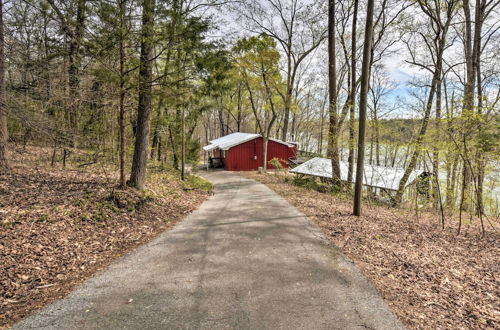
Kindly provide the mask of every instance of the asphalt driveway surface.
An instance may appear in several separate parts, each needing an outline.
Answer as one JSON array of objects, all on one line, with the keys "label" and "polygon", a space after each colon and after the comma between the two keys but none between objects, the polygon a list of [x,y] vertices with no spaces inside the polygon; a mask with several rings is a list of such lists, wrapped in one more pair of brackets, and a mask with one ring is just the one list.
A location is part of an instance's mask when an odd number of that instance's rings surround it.
[{"label": "asphalt driveway surface", "polygon": [[217,171],[202,174],[215,184],[215,193],[198,209],[171,230],[116,262],[83,284],[65,298],[46,307],[15,325],[15,329],[299,329],[394,329],[403,327],[381,298],[356,267],[331,244],[318,227],[283,199],[264,185],[229,172]]}]

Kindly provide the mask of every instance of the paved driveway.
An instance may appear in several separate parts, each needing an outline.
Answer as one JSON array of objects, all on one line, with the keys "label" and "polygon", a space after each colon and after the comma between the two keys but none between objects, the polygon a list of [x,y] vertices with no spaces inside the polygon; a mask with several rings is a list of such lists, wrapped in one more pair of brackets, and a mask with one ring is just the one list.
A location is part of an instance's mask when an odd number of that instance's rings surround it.
[{"label": "paved driveway", "polygon": [[361,274],[358,269],[332,246],[319,228],[283,199],[263,185],[230,172],[217,171],[203,174],[215,184],[215,194],[196,211],[168,232],[115,263],[82,285],[67,297],[47,307],[16,325],[16,329],[46,328],[51,329],[393,329],[402,327],[378,294]]}]

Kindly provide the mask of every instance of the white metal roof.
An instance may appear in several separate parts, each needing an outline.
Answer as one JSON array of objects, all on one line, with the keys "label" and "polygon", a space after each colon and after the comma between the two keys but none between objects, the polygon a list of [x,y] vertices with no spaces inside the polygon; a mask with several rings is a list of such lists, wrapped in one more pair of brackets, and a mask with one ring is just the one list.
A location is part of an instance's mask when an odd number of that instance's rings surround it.
[{"label": "white metal roof", "polygon": [[[370,165],[366,164],[364,168],[363,184],[368,186],[382,188],[392,190],[398,190],[400,181],[404,174],[405,169]],[[332,178],[332,173],[331,160],[329,159],[316,157],[296,167],[289,171],[294,173],[328,178]],[[340,161],[341,179],[343,181],[347,181],[348,165],[346,162]],[[407,181],[407,185],[411,184],[416,179],[420,173],[414,170]]]},{"label": "white metal roof", "polygon": [[[235,146],[262,136],[258,134],[237,132],[219,138],[214,140],[211,140],[209,145],[202,147],[206,151],[210,151],[216,149],[227,150]],[[269,140],[275,141],[275,142],[283,144],[290,146],[288,143],[278,140],[270,138]]]}]

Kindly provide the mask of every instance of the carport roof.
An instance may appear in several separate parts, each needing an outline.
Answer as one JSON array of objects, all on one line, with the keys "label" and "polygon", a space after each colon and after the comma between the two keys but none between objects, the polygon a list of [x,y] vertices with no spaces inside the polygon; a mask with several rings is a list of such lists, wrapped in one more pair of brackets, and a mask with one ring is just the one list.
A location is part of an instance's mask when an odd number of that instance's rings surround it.
[{"label": "carport roof", "polygon": [[[211,140],[209,145],[202,147],[206,151],[211,151],[215,149],[227,150],[235,146],[246,142],[262,136],[260,134],[236,132],[219,138],[214,140]],[[288,143],[278,140],[270,138],[269,140],[277,142],[285,145],[290,146]]]}]

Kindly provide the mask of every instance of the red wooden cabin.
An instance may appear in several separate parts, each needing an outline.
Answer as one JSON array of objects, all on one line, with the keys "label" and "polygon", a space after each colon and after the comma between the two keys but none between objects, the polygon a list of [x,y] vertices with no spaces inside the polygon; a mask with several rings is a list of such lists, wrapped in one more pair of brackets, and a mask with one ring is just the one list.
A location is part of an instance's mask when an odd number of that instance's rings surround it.
[{"label": "red wooden cabin", "polygon": [[[263,150],[263,139],[261,135],[257,134],[245,133],[238,132],[210,141],[210,144],[202,148],[207,152],[212,167],[222,167],[226,170],[231,171],[246,171],[257,170],[262,164]],[[275,158],[279,159],[283,167],[287,168],[289,164],[289,159],[295,159],[297,155],[297,145],[274,139],[269,139],[267,149],[267,168],[273,168],[269,161]]]}]

